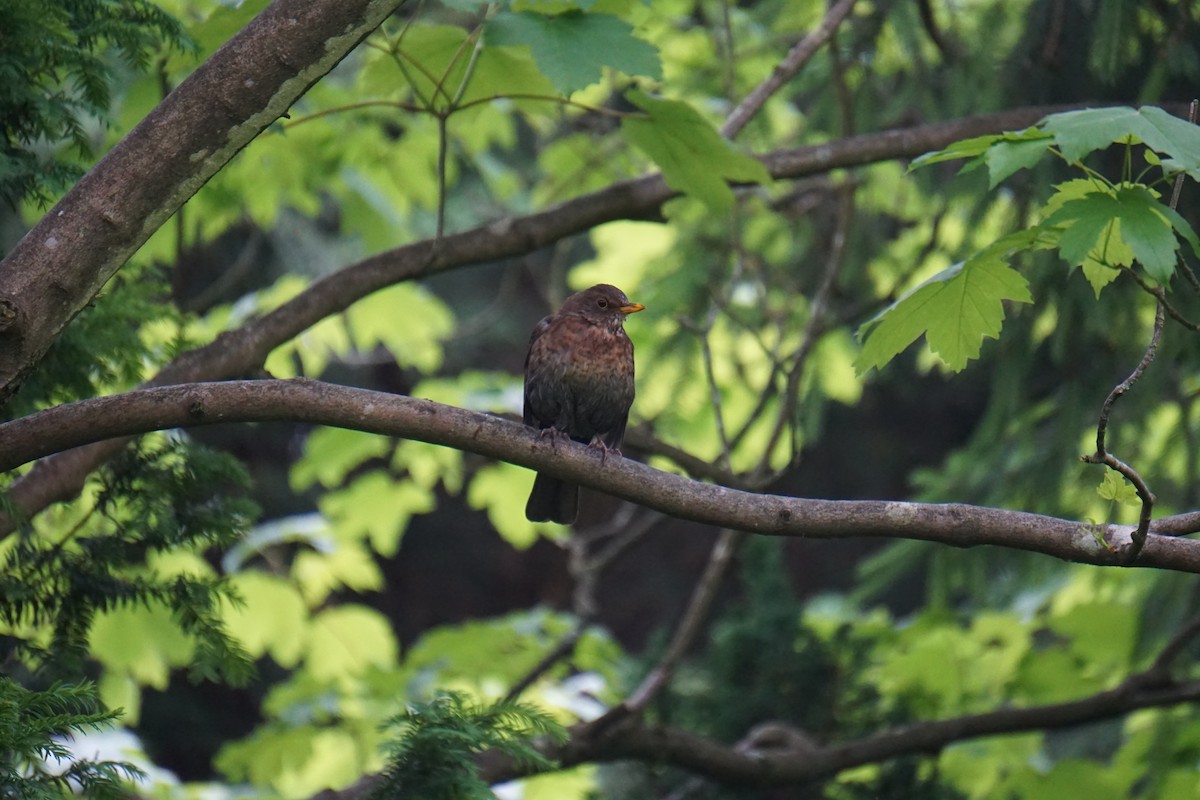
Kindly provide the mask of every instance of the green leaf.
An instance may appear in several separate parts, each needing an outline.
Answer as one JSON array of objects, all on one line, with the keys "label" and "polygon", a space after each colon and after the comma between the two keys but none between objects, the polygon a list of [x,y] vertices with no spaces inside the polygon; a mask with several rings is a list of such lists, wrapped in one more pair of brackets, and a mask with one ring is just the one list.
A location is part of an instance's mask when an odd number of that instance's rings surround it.
[{"label": "green leaf", "polygon": [[436,500],[431,490],[417,486],[411,481],[395,481],[382,471],[371,471],[357,478],[344,489],[324,495],[319,502],[320,509],[336,528],[338,535],[352,538],[367,537],[375,551],[385,556],[393,556],[412,516],[430,512],[436,507]]},{"label": "green leaf", "polygon": [[1116,279],[1119,275],[1118,266],[1132,266],[1134,259],[1134,253],[1120,234],[1120,219],[1113,219],[1100,234],[1098,244],[1085,258],[1081,266],[1084,275],[1098,298],[1102,289]]},{"label": "green leaf", "polygon": [[971,159],[980,157],[995,143],[1002,139],[1002,135],[996,134],[990,134],[956,141],[943,149],[923,154],[912,161],[909,167],[909,171],[934,164],[957,159]]},{"label": "green leaf", "polygon": [[231,581],[243,603],[227,605],[223,615],[230,634],[240,641],[250,655],[256,658],[268,653],[282,667],[292,667],[298,662],[303,652],[306,639],[308,615],[305,605],[295,587],[280,578],[256,571],[247,571],[233,576]]},{"label": "green leaf", "polygon": [[539,533],[549,533],[561,529],[553,523],[533,523],[525,520],[524,509],[531,481],[529,471],[504,462],[480,468],[472,479],[467,495],[470,506],[476,509],[486,509],[489,518],[496,530],[509,544],[518,549],[526,549],[537,540]]},{"label": "green leaf", "polygon": [[867,338],[855,365],[860,374],[882,367],[924,333],[930,347],[952,370],[961,371],[969,360],[978,357],[983,337],[997,338],[1004,318],[1003,299],[1026,303],[1033,302],[1026,280],[1005,263],[1003,255],[989,248],[965,262],[948,268],[897,301],[863,326]]},{"label": "green leaf", "polygon": [[1194,255],[1200,258],[1200,242],[1195,231],[1189,223],[1178,212],[1166,205],[1160,205],[1157,210],[1166,215],[1166,216],[1175,229],[1178,235],[1183,237],[1190,246]]},{"label": "green leaf", "polygon": [[1166,207],[1158,203],[1144,186],[1129,186],[1120,188],[1117,193],[1117,200],[1120,204],[1121,228],[1122,236],[1148,274],[1162,284],[1166,284],[1174,273],[1177,260],[1176,251],[1178,244],[1174,227],[1161,211]]},{"label": "green leaf", "polygon": [[1125,505],[1140,506],[1141,502],[1133,485],[1117,472],[1113,470],[1106,470],[1103,480],[1097,488],[1097,494],[1104,499],[1118,502]]},{"label": "green leaf", "polygon": [[[1077,199],[1068,200],[1046,219],[1046,223],[1064,227],[1059,246],[1062,257],[1071,265],[1082,265],[1088,258],[1114,265],[1125,263],[1129,252],[1155,281],[1166,284],[1174,272],[1177,260],[1176,251],[1179,245],[1174,226],[1166,213],[1167,207],[1160,204],[1146,187],[1137,185],[1119,187],[1114,194],[1104,191],[1093,191]],[[1106,257],[1110,245],[1112,258]]]},{"label": "green leaf", "polygon": [[1127,667],[1132,659],[1138,634],[1138,611],[1131,605],[1095,602],[1081,604],[1050,620],[1049,625],[1052,631],[1070,639],[1069,650],[1094,674],[1107,677]]},{"label": "green leaf", "polygon": [[1005,139],[997,142],[986,151],[984,157],[989,173],[989,188],[993,188],[1006,178],[1021,169],[1032,167],[1046,154],[1051,140],[1047,137],[1042,136],[1037,138],[1013,140]]},{"label": "green leaf", "polygon": [[1077,162],[1089,153],[1136,134],[1134,128],[1139,126],[1140,115],[1135,109],[1128,107],[1110,107],[1068,112],[1050,115],[1040,122],[1040,128],[1055,136],[1055,142],[1068,162]]},{"label": "green leaf", "polygon": [[338,541],[331,550],[303,550],[297,554],[292,564],[291,573],[308,605],[314,607],[324,602],[331,592],[344,588],[360,593],[381,590],[385,583],[378,565],[366,547],[353,542]]},{"label": "green leaf", "polygon": [[1169,171],[1183,171],[1200,181],[1200,127],[1174,116],[1159,108],[1147,106],[1137,110],[1127,107],[1100,108],[1049,115],[1038,126],[1052,135],[1067,161],[1076,162],[1092,151],[1104,148],[1115,142],[1122,142],[1134,137],[1156,152],[1170,156],[1162,165]]},{"label": "green leaf", "polygon": [[[464,103],[497,96],[520,94],[546,96],[553,96],[556,88],[543,73],[527,48],[488,46],[482,50],[468,86],[461,99]],[[545,108],[547,103],[531,100],[515,100],[515,105],[520,108]]]},{"label": "green leaf", "polygon": [[732,204],[734,197],[726,181],[767,183],[771,178],[760,161],[735,151],[728,141],[691,106],[684,102],[652,98],[639,91],[627,92],[627,99],[647,113],[648,117],[626,117],[621,124],[626,136],[659,166],[669,187],[699,199],[714,210],[728,209]]},{"label": "green leaf", "polygon": [[1166,172],[1186,172],[1192,179],[1200,181],[1200,126],[1173,115],[1158,107],[1145,106],[1138,110],[1147,125],[1146,129],[1140,136],[1147,146],[1160,153],[1169,154],[1173,156],[1161,163]]},{"label": "green leaf", "polygon": [[172,617],[171,611],[161,604],[154,603],[140,606],[126,605],[96,615],[90,633],[91,654],[107,668],[127,674],[139,683],[161,690],[166,689],[171,669],[188,664],[195,650],[194,640],[183,631]]},{"label": "green leaf", "polygon": [[396,666],[399,645],[386,617],[377,611],[360,605],[343,605],[326,609],[313,619],[306,661],[307,670],[318,680],[333,680],[352,679],[363,674],[372,666]]},{"label": "green leaf", "polygon": [[1093,191],[1080,198],[1068,201],[1046,219],[1046,224],[1063,226],[1063,232],[1059,241],[1060,255],[1072,266],[1079,266],[1096,247],[1100,236],[1112,221],[1119,219],[1119,205],[1115,197],[1107,192]]},{"label": "green leaf", "polygon": [[393,443],[389,437],[341,428],[320,427],[311,432],[305,442],[303,456],[292,466],[289,477],[290,486],[297,491],[308,489],[317,483],[326,488],[340,486],[350,471],[367,461],[387,454]]},{"label": "green leaf", "polygon": [[412,366],[423,372],[434,372],[441,365],[442,357],[441,341],[454,331],[454,315],[439,298],[417,284],[405,282],[382,289],[355,303],[346,313],[348,328],[355,348],[366,353],[378,345],[383,345],[400,366]]},{"label": "green leaf", "polygon": [[1029,128],[1022,131],[980,136],[958,141],[941,150],[924,154],[913,161],[910,170],[945,161],[959,159],[969,159],[959,172],[968,172],[983,163],[988,166],[990,187],[994,188],[1000,182],[1018,170],[1032,166],[1044,156],[1053,141],[1048,134],[1036,128]]},{"label": "green leaf", "polygon": [[598,82],[603,75],[603,67],[610,67],[630,75],[643,75],[658,80],[663,76],[657,49],[649,43],[634,36],[632,26],[615,16],[571,10],[554,16],[529,12],[499,13],[486,24],[485,39],[489,45],[526,45],[530,47],[537,65],[561,93],[568,94]]},{"label": "green leaf", "polygon": [[[1081,264],[1082,271],[1098,298],[1102,289],[1113,281],[1119,274],[1116,266],[1132,266],[1134,259],[1133,253],[1120,235],[1120,219],[1112,218],[1100,227],[1094,245],[1083,258]],[[1054,193],[1043,208],[1044,227],[1052,231],[1050,220],[1071,201],[1081,199],[1097,191],[1097,183],[1087,179],[1076,179],[1056,185]],[[1051,235],[1059,246],[1067,228],[1059,228],[1057,235]],[[1076,253],[1079,244],[1072,240],[1067,247]],[[1076,237],[1085,231],[1076,231]]]}]

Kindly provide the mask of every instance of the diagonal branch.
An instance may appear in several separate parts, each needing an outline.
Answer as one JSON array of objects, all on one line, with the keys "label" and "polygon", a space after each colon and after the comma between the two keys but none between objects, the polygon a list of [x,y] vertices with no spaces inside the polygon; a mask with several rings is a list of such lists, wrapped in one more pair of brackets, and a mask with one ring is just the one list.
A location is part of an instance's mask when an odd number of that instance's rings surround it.
[{"label": "diagonal branch", "polygon": [[276,0],[173,91],[52,208],[0,264],[0,400],[9,397],[63,329],[149,236],[262,130],[286,113],[290,106],[399,6],[402,0]]},{"label": "diagonal branch", "polygon": [[[1037,514],[959,504],[935,504],[889,501],[818,500],[747,492],[695,481],[622,458],[604,458],[594,449],[572,443],[549,443],[520,423],[415,398],[299,379],[295,380],[234,381],[151,388],[58,406],[0,425],[0,471],[11,470],[44,454],[111,437],[124,437],[161,429],[230,422],[292,421],[335,426],[444,445],[540,471],[584,485],[681,519],[759,534],[821,538],[877,537],[918,539],[962,547],[993,545],[1025,550],[1075,562],[1111,566],[1131,566],[1126,554],[1131,544],[1128,526],[1096,525]],[[1200,573],[1200,541],[1150,534],[1135,566]]]}]

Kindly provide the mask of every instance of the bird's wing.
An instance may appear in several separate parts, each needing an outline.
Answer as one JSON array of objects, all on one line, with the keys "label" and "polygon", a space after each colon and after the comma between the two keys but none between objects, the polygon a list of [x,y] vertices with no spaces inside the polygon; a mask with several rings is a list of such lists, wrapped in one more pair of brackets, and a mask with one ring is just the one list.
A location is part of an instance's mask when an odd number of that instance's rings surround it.
[{"label": "bird's wing", "polygon": [[533,415],[531,409],[530,394],[531,384],[537,384],[539,376],[536,369],[532,374],[530,368],[530,358],[534,351],[536,342],[550,329],[553,318],[552,314],[541,319],[532,331],[524,366],[523,420],[525,424],[535,428],[541,426]]}]

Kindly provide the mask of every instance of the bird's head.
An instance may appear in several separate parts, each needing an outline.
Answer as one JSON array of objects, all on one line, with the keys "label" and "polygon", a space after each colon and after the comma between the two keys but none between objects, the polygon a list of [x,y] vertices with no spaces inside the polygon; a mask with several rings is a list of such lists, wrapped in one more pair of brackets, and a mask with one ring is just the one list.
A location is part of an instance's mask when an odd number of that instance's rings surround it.
[{"label": "bird's head", "polygon": [[618,324],[629,314],[638,312],[646,308],[641,304],[630,301],[624,293],[614,286],[607,284],[598,284],[587,289],[571,295],[564,303],[561,309],[562,313],[577,313],[594,320],[617,320]]}]

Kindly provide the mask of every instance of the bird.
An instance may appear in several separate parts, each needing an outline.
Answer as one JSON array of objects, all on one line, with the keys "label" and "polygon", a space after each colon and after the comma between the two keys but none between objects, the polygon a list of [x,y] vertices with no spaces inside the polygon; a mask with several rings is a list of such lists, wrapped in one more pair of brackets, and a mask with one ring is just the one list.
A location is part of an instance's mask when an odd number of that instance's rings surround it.
[{"label": "bird", "polygon": [[[569,296],[558,311],[542,319],[532,332],[524,369],[523,423],[553,437],[564,434],[574,441],[598,447],[606,454],[612,451],[619,453],[634,397],[634,347],[623,327],[626,316],[645,309],[644,305],[630,301],[620,289],[608,284],[599,284]],[[526,517],[531,521],[573,524],[578,514],[578,485],[538,472],[526,505]]]}]

